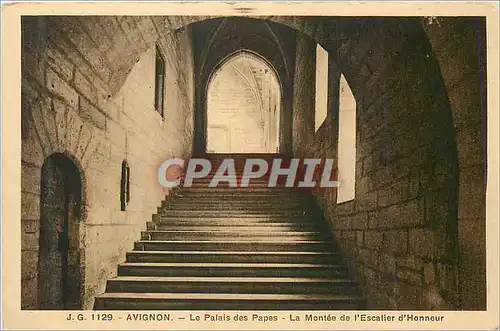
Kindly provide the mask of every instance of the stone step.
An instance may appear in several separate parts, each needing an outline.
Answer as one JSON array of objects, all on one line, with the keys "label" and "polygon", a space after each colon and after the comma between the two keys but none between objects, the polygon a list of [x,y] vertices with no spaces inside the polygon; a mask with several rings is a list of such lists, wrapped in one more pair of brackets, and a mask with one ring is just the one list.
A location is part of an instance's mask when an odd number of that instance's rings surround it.
[{"label": "stone step", "polygon": [[356,310],[362,305],[363,301],[359,296],[353,295],[327,294],[313,294],[309,295],[301,294],[229,294],[207,293],[106,293],[96,297],[95,310],[215,310],[334,310]]},{"label": "stone step", "polygon": [[297,192],[289,191],[276,192],[272,191],[250,192],[237,192],[238,189],[231,190],[222,188],[216,191],[212,188],[186,188],[180,193],[169,196],[167,195],[165,199],[170,201],[177,200],[196,200],[200,199],[212,201],[218,201],[222,200],[227,201],[253,201],[257,202],[266,201],[286,203],[292,201],[304,202],[309,203],[314,203],[314,201],[309,198],[302,198]]},{"label": "stone step", "polygon": [[257,263],[123,263],[118,266],[118,276],[145,276],[168,277],[222,277],[230,275],[232,277],[314,277],[318,278],[337,277],[347,277],[347,269],[345,265],[322,264],[299,264],[277,263],[265,263],[261,264]]},{"label": "stone step", "polygon": [[[239,171],[241,172],[243,171],[245,167],[246,159],[239,158],[241,159],[230,158],[231,159],[233,160],[234,168],[235,171]],[[226,160],[229,158],[221,158],[222,159],[212,159],[210,160],[211,170],[212,172],[216,172],[220,166],[225,160],[227,165],[228,164]],[[270,158],[264,157],[268,165],[268,172],[271,168],[272,164],[274,158]],[[260,157],[256,157],[254,158],[263,159]]]},{"label": "stone step", "polygon": [[211,162],[219,160],[227,159],[228,158],[236,160],[245,160],[250,158],[256,158],[268,160],[273,160],[277,158],[287,158],[279,153],[273,152],[267,153],[269,152],[263,152],[261,153],[206,153],[201,156],[197,156],[200,158],[205,158],[211,161]]},{"label": "stone step", "polygon": [[126,254],[126,262],[159,263],[179,262],[192,263],[215,263],[219,262],[234,263],[279,263],[285,261],[288,263],[305,263],[320,264],[337,263],[341,261],[340,255],[334,252],[314,251],[309,252],[305,251],[299,252],[292,251],[288,252],[266,251],[133,251]]},{"label": "stone step", "polygon": [[326,239],[325,235],[318,232],[313,232],[301,231],[297,232],[285,231],[263,232],[255,231],[245,231],[223,230],[222,229],[215,231],[187,230],[159,230],[141,231],[141,240],[196,240],[219,241],[228,240],[232,241],[243,240],[285,240],[289,239],[298,240],[309,240]]},{"label": "stone step", "polygon": [[268,205],[264,204],[260,205],[226,205],[223,203],[213,203],[215,204],[207,203],[195,202],[190,205],[184,204],[174,203],[160,207],[160,211],[178,211],[183,212],[188,211],[211,212],[211,213],[220,212],[229,213],[230,215],[241,214],[263,214],[278,215],[283,213],[288,214],[297,214],[302,215],[303,213],[307,213],[313,215],[317,214],[313,208],[304,206],[277,205]]},{"label": "stone step", "polygon": [[150,222],[147,223],[147,230],[176,230],[181,231],[185,230],[216,231],[223,229],[227,229],[237,231],[264,231],[268,232],[279,231],[309,231],[322,230],[324,225],[319,223],[297,223],[283,222],[279,223],[261,222],[256,221],[254,222],[245,221],[246,219],[239,221],[233,222],[224,219],[220,220],[200,220],[199,218],[189,220],[177,219],[163,219],[162,221]]},{"label": "stone step", "polygon": [[312,207],[317,205],[314,202],[303,199],[302,200],[293,195],[281,197],[273,195],[261,195],[257,196],[244,194],[243,195],[233,194],[226,194],[195,194],[172,197],[162,201],[161,203],[192,203],[221,204],[250,205],[259,204],[282,206],[286,206],[288,205]]},{"label": "stone step", "polygon": [[[219,169],[222,162],[217,161],[213,161],[211,164],[211,168],[209,174],[216,174]],[[245,165],[244,163],[237,162],[235,163],[234,172],[238,174],[242,174],[244,173]],[[266,173],[269,175],[271,168],[270,166],[269,166]],[[269,164],[272,165],[272,164],[273,163]]]},{"label": "stone step", "polygon": [[200,240],[187,241],[189,240],[177,241],[172,240],[168,241],[158,241],[142,240],[134,243],[134,250],[139,251],[169,251],[173,250],[192,251],[201,251],[205,250],[214,251],[297,251],[333,251],[335,247],[331,241],[307,240],[293,240],[285,241],[281,240],[267,241],[245,241],[241,240],[235,241],[198,241]]},{"label": "stone step", "polygon": [[271,216],[265,215],[251,215],[250,217],[246,215],[243,216],[221,217],[211,213],[206,213],[203,215],[193,215],[189,217],[170,216],[158,214],[153,216],[153,221],[157,223],[170,224],[177,222],[185,224],[213,225],[217,226],[221,225],[232,226],[249,225],[247,226],[262,225],[268,225],[273,224],[306,226],[309,225],[324,225],[319,217],[315,218],[305,215],[292,216],[275,215]]},{"label": "stone step", "polygon": [[237,208],[253,208],[260,207],[268,209],[293,208],[311,208],[311,206],[304,202],[294,200],[286,201],[282,201],[278,200],[274,201],[267,199],[254,200],[246,199],[237,200],[233,199],[220,200],[216,199],[173,199],[169,201],[162,201],[161,206],[179,207],[182,209],[189,206],[204,207],[214,207]]},{"label": "stone step", "polygon": [[232,194],[228,191],[224,191],[223,194],[186,193],[171,195],[173,196],[166,196],[166,199],[177,202],[184,202],[189,203],[195,201],[218,202],[223,202],[246,203],[250,204],[255,203],[262,203],[266,202],[271,203],[285,204],[292,203],[302,203],[304,204],[313,202],[313,200],[309,198],[302,198],[295,194],[285,194],[281,196],[276,194]]},{"label": "stone step", "polygon": [[249,196],[233,196],[229,195],[209,196],[200,195],[198,196],[194,196],[172,197],[161,202],[162,205],[175,204],[187,204],[191,205],[195,203],[202,204],[247,206],[257,205],[276,206],[280,208],[288,206],[313,207],[316,206],[309,201],[302,200],[292,197],[288,199],[270,196],[255,197]]},{"label": "stone step", "polygon": [[221,187],[182,187],[180,192],[184,193],[213,194],[252,194],[264,194],[273,195],[290,194],[290,195],[305,191],[305,189],[282,187],[250,187],[246,188],[242,187],[233,188],[229,187],[225,188]]},{"label": "stone step", "polygon": [[[243,171],[245,167],[246,160],[244,159],[234,159],[233,157],[234,165],[234,169],[237,171]],[[222,158],[224,159],[214,159],[210,160],[210,163],[212,167],[211,171],[215,172],[217,169],[227,158]],[[268,163],[268,169],[271,166],[274,159],[265,159]],[[260,157],[255,157],[258,158],[262,158]],[[227,160],[226,163],[227,165]]]},{"label": "stone step", "polygon": [[[210,173],[206,176],[201,178],[192,178],[192,183],[207,183],[207,184],[211,182],[215,179],[217,181],[221,184],[223,183],[228,184],[234,179],[236,179],[238,183],[244,178],[250,185],[255,184],[263,184],[267,185],[270,177],[269,176],[256,178],[249,177],[237,172],[234,176],[220,176],[214,173]],[[278,177],[277,183],[280,182],[280,177]]]},{"label": "stone step", "polygon": [[[185,188],[198,189],[205,189],[205,188],[209,189],[232,190],[242,189],[244,188],[242,187],[240,188],[239,184],[231,186],[228,184],[223,182],[219,183],[215,186],[212,187],[208,185],[208,183],[193,182],[191,186]],[[252,183],[247,186],[243,187],[249,189],[273,189],[275,188],[270,188],[267,183]]]},{"label": "stone step", "polygon": [[349,279],[341,278],[317,278],[257,277],[152,277],[130,276],[120,276],[107,281],[106,292],[111,293],[123,292],[142,293],[220,293],[281,294],[310,294],[314,293],[333,294],[356,294],[356,284]]},{"label": "stone step", "polygon": [[[234,171],[239,174],[243,174],[244,173],[245,165],[244,163],[240,162],[236,162],[235,164]],[[210,174],[214,174],[218,171],[220,166],[223,163],[218,161],[213,161],[211,164]],[[271,169],[271,167],[268,167],[267,172],[267,174],[269,174]]]},{"label": "stone step", "polygon": [[210,217],[223,218],[232,218],[239,217],[243,218],[260,217],[287,217],[294,218],[299,217],[308,218],[312,216],[316,216],[315,212],[303,210],[277,210],[273,211],[259,210],[247,210],[243,211],[233,210],[227,210],[221,209],[217,210],[177,209],[159,208],[157,212],[163,216],[176,217],[202,217],[206,218]]},{"label": "stone step", "polygon": [[243,173],[238,173],[237,171],[233,177],[215,175],[217,174],[214,172],[210,172],[207,176],[200,178],[193,178],[193,183],[209,183],[215,179],[216,180],[220,180],[222,184],[222,182],[235,178],[239,182],[243,179],[244,179],[248,180],[249,184],[256,183],[263,184],[267,184],[269,179],[269,176],[264,176],[257,178],[255,178],[247,176],[243,176]]},{"label": "stone step", "polygon": [[263,204],[259,205],[241,204],[239,205],[235,204],[213,203],[193,202],[192,204],[182,203],[176,203],[175,202],[168,204],[162,204],[161,210],[179,210],[181,211],[186,210],[209,211],[233,211],[234,213],[239,212],[252,212],[258,211],[261,213],[269,213],[284,212],[288,213],[305,211],[311,213],[315,212],[312,208],[304,206],[283,205]]},{"label": "stone step", "polygon": [[234,196],[255,197],[267,197],[272,196],[277,198],[281,196],[288,197],[293,197],[299,199],[311,199],[311,196],[304,196],[304,191],[310,192],[310,190],[302,188],[284,187],[260,187],[256,188],[248,187],[226,188],[207,187],[182,187],[175,192],[174,195],[187,196],[206,196],[208,197],[212,195],[225,195],[229,194]]}]

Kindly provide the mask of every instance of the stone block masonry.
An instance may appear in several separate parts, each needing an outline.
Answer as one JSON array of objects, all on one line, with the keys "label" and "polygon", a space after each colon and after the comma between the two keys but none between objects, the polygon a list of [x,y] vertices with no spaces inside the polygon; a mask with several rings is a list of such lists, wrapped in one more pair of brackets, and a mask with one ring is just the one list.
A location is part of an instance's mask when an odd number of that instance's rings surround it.
[{"label": "stone block masonry", "polygon": [[[83,308],[92,308],[94,295],[104,291],[105,280],[116,271],[116,265],[124,259],[125,251],[131,249],[134,241],[167,192],[153,180],[157,167],[165,157],[188,157],[191,149],[193,101],[193,73],[190,29],[179,32],[157,34],[152,20],[137,17],[141,30],[135,27],[135,18],[120,20],[116,25],[113,17],[92,18],[44,17],[23,18],[23,107],[27,120],[23,122],[22,161],[23,172],[22,193],[23,212],[22,219],[22,309],[37,309],[38,241],[40,211],[39,204],[41,167],[46,157],[57,152],[70,154],[81,166],[84,174],[85,212],[81,236],[85,239],[82,249],[84,256],[81,267],[85,276]],[[155,44],[156,40],[164,52],[163,56],[167,58],[164,119],[154,110]],[[126,158],[131,170],[130,202],[126,211],[120,211],[120,165]],[[137,52],[132,69],[125,73],[117,74],[127,54],[126,49],[130,52]],[[110,33],[123,35],[134,40],[120,40]],[[182,58],[177,57],[175,50],[186,55]],[[94,30],[97,26],[107,27],[99,31]],[[113,83],[113,79],[120,82],[119,87]]]},{"label": "stone block masonry", "polygon": [[[333,70],[342,70],[349,82],[357,102],[357,137],[356,192],[354,200],[338,204],[335,190],[317,193],[316,197],[344,250],[351,258],[351,269],[356,278],[364,283],[370,306],[379,309],[448,309],[461,306],[485,308],[485,271],[471,260],[477,258],[484,267],[484,220],[485,198],[481,151],[481,109],[481,69],[481,42],[485,37],[483,20],[449,18],[431,26],[427,22],[407,21],[404,28],[395,21],[358,23],[358,38],[344,42],[338,51],[321,34],[309,33],[310,38],[297,35],[294,104],[294,133],[293,150],[300,157],[337,155],[338,107],[331,106],[325,123],[315,134],[310,124],[314,119],[314,76],[301,74],[314,66],[316,41],[332,52]],[[464,42],[471,51],[468,56],[455,55],[452,62],[447,60],[451,48],[461,47]],[[415,45],[407,45],[399,36],[407,33]],[[456,129],[457,156],[452,135],[444,136],[445,131],[454,133],[453,125]],[[452,106],[443,111],[447,93]],[[351,52],[348,63],[343,62],[343,53]],[[330,105],[339,104],[334,94]],[[438,52],[436,61],[430,55],[433,51]],[[426,74],[424,78],[418,75],[419,69]],[[332,80],[329,87],[338,86]],[[458,186],[458,172],[460,176],[460,190]],[[408,64],[410,54],[414,61]]]}]

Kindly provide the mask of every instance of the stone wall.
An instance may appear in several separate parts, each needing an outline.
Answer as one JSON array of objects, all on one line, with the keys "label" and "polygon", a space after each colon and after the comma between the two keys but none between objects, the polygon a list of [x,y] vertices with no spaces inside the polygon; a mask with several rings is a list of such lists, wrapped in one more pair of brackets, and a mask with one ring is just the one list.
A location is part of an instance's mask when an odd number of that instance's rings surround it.
[{"label": "stone wall", "polygon": [[[314,135],[314,81],[315,42],[319,40],[330,53],[335,64],[347,78],[357,102],[357,126],[356,199],[337,205],[335,189],[317,192],[318,199],[337,239],[351,262],[351,272],[361,283],[371,308],[384,309],[452,309],[459,306],[457,271],[458,260],[457,217],[458,165],[451,111],[440,71],[424,32],[416,20],[376,19],[346,23],[344,32],[334,38],[328,33],[333,28],[326,23],[310,29],[313,40],[298,35],[296,66],[294,82],[294,150],[298,156],[337,157],[338,118],[335,100],[328,102],[333,106],[323,126]],[[331,83],[332,89],[339,89],[336,77]],[[330,98],[335,98],[334,91],[330,91]]]},{"label": "stone wall", "polygon": [[487,171],[486,142],[487,107],[486,92],[486,31],[484,18],[450,18],[440,17],[432,19],[423,19],[422,23],[433,46],[443,76],[454,117],[459,165],[459,182],[458,229],[460,245],[460,270],[461,304],[464,309],[486,309],[486,215],[486,175]]},{"label": "stone wall", "polygon": [[[46,157],[58,151],[72,157],[84,175],[84,219],[82,220],[80,246],[83,255],[82,272],[85,276],[83,299],[83,308],[92,308],[94,296],[103,292],[106,280],[116,273],[118,263],[123,262],[125,250],[130,250],[166,193],[156,181],[157,166],[165,159],[173,156],[184,157],[190,154],[192,141],[194,92],[191,38],[189,28],[172,33],[156,29],[153,20],[138,20],[143,29],[134,28],[136,23],[126,18],[114,18],[31,17],[23,19],[22,84],[22,282],[22,309],[37,309],[37,269],[39,232],[41,167]],[[165,100],[164,119],[154,110],[155,44],[157,40],[166,62]],[[126,47],[132,43],[141,50],[118,88],[113,88],[113,76],[121,59],[127,58]],[[130,170],[130,201],[125,212],[120,210],[120,188],[121,162],[127,160]]]}]

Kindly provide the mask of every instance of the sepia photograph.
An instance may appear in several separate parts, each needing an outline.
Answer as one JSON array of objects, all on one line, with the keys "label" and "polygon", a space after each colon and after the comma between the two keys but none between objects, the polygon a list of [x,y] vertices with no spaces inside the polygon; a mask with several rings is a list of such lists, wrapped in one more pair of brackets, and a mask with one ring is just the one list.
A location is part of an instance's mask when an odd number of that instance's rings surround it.
[{"label": "sepia photograph", "polygon": [[[498,132],[498,94],[492,107],[490,96],[498,91],[498,62],[491,71],[490,51],[498,61],[498,39],[491,43],[491,32],[498,38],[498,19],[490,32],[491,12],[498,14],[498,3],[484,3],[460,14],[430,16],[416,11],[385,15],[372,11],[335,14],[337,3],[325,4],[326,11],[290,11],[294,4],[282,5],[283,10],[259,11],[258,3],[225,3],[230,10],[168,10],[149,10],[137,4],[124,13],[94,10],[64,14],[59,4],[54,11],[23,12],[18,16],[19,49],[17,78],[19,107],[2,108],[3,124],[15,131],[2,131],[2,142],[20,147],[14,160],[3,163],[3,194],[21,208],[5,218],[6,199],[2,199],[3,264],[7,253],[17,260],[8,284],[3,274],[3,312],[10,298],[17,313],[64,311],[58,321],[67,328],[76,328],[76,321],[155,321],[155,328],[172,321],[193,321],[181,327],[225,327],[239,319],[269,328],[279,328],[279,320],[327,324],[301,325],[304,329],[352,321],[350,328],[368,328],[393,322],[409,322],[407,327],[451,321],[445,312],[491,312],[498,302],[498,274],[498,251],[498,183],[498,148]],[[5,177],[14,172],[19,181],[8,188]],[[19,288],[16,297],[5,295],[7,286]],[[487,204],[495,213],[487,218]],[[17,113],[11,122],[5,113]]]}]

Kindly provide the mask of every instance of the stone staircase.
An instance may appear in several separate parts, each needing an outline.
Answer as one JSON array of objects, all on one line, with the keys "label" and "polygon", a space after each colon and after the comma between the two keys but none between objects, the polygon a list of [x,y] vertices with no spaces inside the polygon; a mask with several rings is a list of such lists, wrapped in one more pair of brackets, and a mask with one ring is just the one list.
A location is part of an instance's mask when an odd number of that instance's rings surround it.
[{"label": "stone staircase", "polygon": [[[251,180],[249,188],[207,188],[208,179],[197,179],[191,188],[181,188],[167,197],[135,245],[134,250],[127,253],[125,262],[118,266],[118,276],[107,281],[106,292],[95,299],[95,309],[120,310],[158,310],[162,309],[209,310],[352,310],[364,308],[364,301],[355,284],[348,276],[347,268],[311,194],[284,187],[268,188],[266,178]],[[212,163],[216,168],[222,156],[211,155]],[[266,155],[270,160],[276,155]]]}]

